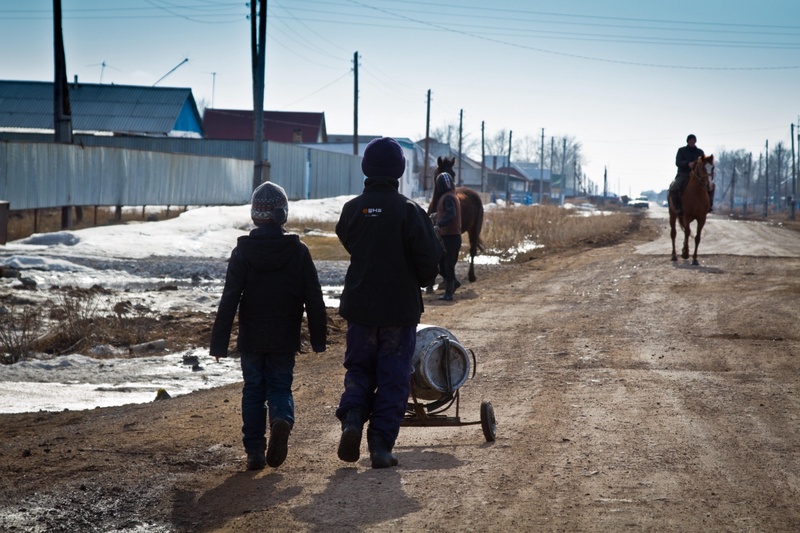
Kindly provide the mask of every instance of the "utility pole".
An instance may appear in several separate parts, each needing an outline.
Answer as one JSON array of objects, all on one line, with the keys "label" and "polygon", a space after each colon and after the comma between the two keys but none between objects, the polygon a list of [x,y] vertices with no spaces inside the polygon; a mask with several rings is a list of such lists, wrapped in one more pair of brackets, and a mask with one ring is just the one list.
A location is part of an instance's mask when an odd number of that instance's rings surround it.
[{"label": "utility pole", "polygon": [[481,192],[486,192],[486,176],[485,153],[485,123],[486,122],[482,121],[481,126]]},{"label": "utility pole", "polygon": [[[66,72],[66,62],[63,41],[61,0],[54,0],[53,6],[54,16],[54,86],[53,100],[54,106],[54,141],[58,143],[73,144],[73,135],[71,117],[71,110]],[[61,229],[69,229],[72,225],[72,207],[63,205],[61,216]],[[79,208],[77,212],[80,219],[82,213]]]},{"label": "utility pole", "polygon": [[[254,190],[264,181],[269,181],[269,176],[264,180],[263,169],[264,165],[263,152],[263,114],[265,66],[267,0],[261,0],[259,13],[256,17],[256,0],[251,0],[251,49],[253,84],[254,122],[254,170],[252,186]],[[256,19],[258,23],[258,31],[256,34]]]},{"label": "utility pole", "polygon": [[733,170],[731,182],[731,194],[730,198],[731,206],[731,213],[733,213],[735,205],[734,206],[735,198],[736,172],[736,167],[737,159],[734,155],[733,166]]},{"label": "utility pole", "polygon": [[543,189],[543,176],[544,154],[544,127],[541,130],[541,143],[540,166],[540,177],[538,191],[538,203],[541,204],[543,203],[542,199]]},{"label": "utility pole", "polygon": [[797,169],[796,164],[795,141],[794,128],[794,124],[792,124],[790,129],[791,133],[792,147],[792,193],[789,201],[791,205],[790,210],[790,219],[795,220],[796,193]]},{"label": "utility pole", "polygon": [[509,142],[507,162],[506,185],[506,202],[510,204],[510,178],[511,162],[512,140],[513,131],[509,131]]},{"label": "utility pole", "polygon": [[768,215],[769,201],[769,156],[768,139],[765,145],[765,151],[766,155],[765,162],[765,198],[764,211],[763,215],[766,220]]},{"label": "utility pole", "polygon": [[458,172],[457,185],[460,186],[463,184],[462,171],[462,153],[463,131],[463,109],[460,110],[459,133],[458,156]]},{"label": "utility pole", "polygon": [[603,200],[603,205],[605,205],[607,193],[607,167],[604,166],[604,179]]},{"label": "utility pole", "polygon": [[55,66],[54,79],[54,140],[58,143],[72,143],[72,135],[71,110],[66,72],[65,52],[63,42],[61,0],[54,0],[54,62]]},{"label": "utility pole", "polygon": [[561,172],[562,176],[560,186],[560,195],[561,199],[559,203],[561,205],[563,205],[566,194],[566,157],[567,159],[566,150],[566,137],[562,137],[562,143]]},{"label": "utility pole", "polygon": [[573,154],[573,187],[572,191],[573,197],[574,197],[578,196],[577,191],[577,159],[575,154]]},{"label": "utility pole", "polygon": [[357,50],[354,54],[353,63],[354,67],[354,115],[353,150],[353,155],[359,155],[358,112],[358,95],[359,91],[358,82],[358,54]]},{"label": "utility pole", "polygon": [[745,217],[747,216],[748,201],[750,194],[750,181],[752,170],[752,151],[748,155],[748,161],[745,186],[745,192],[743,200],[743,211],[742,216]]},{"label": "utility pole", "polygon": [[783,145],[780,141],[777,146],[777,155],[776,162],[777,168],[775,172],[775,180],[773,192],[776,196],[776,207],[778,211],[781,211],[783,207],[783,204],[781,200],[782,168],[782,151]]},{"label": "utility pole", "polygon": [[423,175],[423,194],[426,194],[428,190],[428,167],[429,155],[430,133],[430,115],[431,93],[430,88],[427,92],[427,110],[426,115],[425,138],[424,172]]}]

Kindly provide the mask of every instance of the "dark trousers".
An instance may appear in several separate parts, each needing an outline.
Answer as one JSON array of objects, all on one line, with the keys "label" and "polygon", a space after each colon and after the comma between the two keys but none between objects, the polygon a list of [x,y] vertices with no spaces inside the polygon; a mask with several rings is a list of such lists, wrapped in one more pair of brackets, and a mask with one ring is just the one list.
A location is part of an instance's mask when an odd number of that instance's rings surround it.
[{"label": "dark trousers", "polygon": [[456,278],[455,269],[458,259],[462,242],[461,235],[445,235],[441,237],[445,247],[445,252],[440,260],[439,269],[441,274],[445,281],[455,281]]},{"label": "dark trousers", "polygon": [[267,418],[271,424],[277,419],[287,420],[292,426],[294,422],[294,403],[291,391],[295,361],[295,354],[270,354],[241,352],[241,364],[244,383],[242,394],[243,445],[247,453],[266,450],[266,438]]},{"label": "dark trousers", "polygon": [[368,434],[378,434],[390,448],[394,446],[407,406],[410,389],[411,364],[416,342],[416,326],[388,327],[363,326],[348,321],[346,340],[344,389],[336,415],[341,421],[350,409],[360,409],[369,421]]},{"label": "dark trousers", "polygon": [[670,184],[669,191],[672,194],[678,194],[678,196],[682,193],[686,186],[689,180],[689,174],[678,173],[672,183]]}]

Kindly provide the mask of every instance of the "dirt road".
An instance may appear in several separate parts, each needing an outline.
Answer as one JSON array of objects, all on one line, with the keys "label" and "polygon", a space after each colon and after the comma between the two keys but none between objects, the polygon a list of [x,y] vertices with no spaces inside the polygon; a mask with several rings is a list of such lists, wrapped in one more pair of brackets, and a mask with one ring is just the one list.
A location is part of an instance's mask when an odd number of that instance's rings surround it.
[{"label": "dirt road", "polygon": [[354,467],[335,458],[339,429],[333,415],[341,388],[342,335],[324,355],[302,354],[298,360],[296,382],[297,419],[286,463],[276,470],[243,471],[237,385],[150,404],[89,411],[0,415],[0,529],[12,531],[242,531],[800,531],[800,256],[794,248],[800,237],[780,228],[759,227],[753,247],[768,244],[779,253],[747,255],[749,247],[714,253],[715,237],[733,221],[712,221],[700,249],[700,267],[670,263],[665,220],[652,217],[623,243],[544,256],[510,268],[479,269],[477,283],[464,285],[452,304],[427,296],[424,322],[449,328],[478,358],[477,375],[461,388],[460,415],[466,421],[478,420],[481,400],[491,400],[498,422],[496,442],[486,443],[479,425],[449,428],[403,428],[396,448],[400,467],[372,471],[365,456]]}]

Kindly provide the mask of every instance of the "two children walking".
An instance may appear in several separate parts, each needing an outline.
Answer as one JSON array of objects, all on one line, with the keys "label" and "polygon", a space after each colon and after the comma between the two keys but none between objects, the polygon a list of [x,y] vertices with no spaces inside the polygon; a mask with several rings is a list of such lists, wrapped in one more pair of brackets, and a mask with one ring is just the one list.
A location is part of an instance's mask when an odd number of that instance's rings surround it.
[{"label": "two children walking", "polygon": [[[420,288],[434,283],[443,251],[425,210],[399,193],[399,179],[405,171],[405,160],[401,146],[392,138],[377,138],[366,147],[361,167],[366,179],[363,193],[345,204],[335,231],[351,257],[338,314],[347,320],[344,390],[336,414],[343,427],[337,453],[341,460],[352,463],[359,459],[364,424],[368,423],[367,442],[372,468],[397,466],[397,458],[391,453],[402,422],[409,394],[411,365],[423,304]],[[231,255],[224,288],[212,333],[210,354],[218,359],[226,356],[234,318],[238,307],[239,321],[238,350],[241,356],[244,385],[242,396],[243,441],[249,470],[280,466],[286,458],[289,437],[294,421],[294,405],[291,390],[295,357],[299,349],[303,309],[307,315],[312,348],[315,352],[326,351],[326,313],[317,272],[307,248],[296,235],[287,234],[282,227],[288,216],[288,200],[282,188],[267,181],[253,192],[251,214],[256,227],[248,236],[240,237]],[[268,445],[266,437],[267,421],[270,428]]]}]

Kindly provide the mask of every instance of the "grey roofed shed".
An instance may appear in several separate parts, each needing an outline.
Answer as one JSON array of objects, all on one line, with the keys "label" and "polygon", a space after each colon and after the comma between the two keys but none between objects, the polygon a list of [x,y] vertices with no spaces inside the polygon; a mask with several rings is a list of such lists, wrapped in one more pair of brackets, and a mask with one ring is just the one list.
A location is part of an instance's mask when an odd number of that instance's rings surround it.
[{"label": "grey roofed shed", "polygon": [[[190,88],[179,88],[69,83],[69,92],[73,131],[116,133],[130,135],[166,136],[176,132],[202,135],[202,123]],[[16,81],[0,80],[0,128],[53,130],[54,102],[53,82]]]}]

